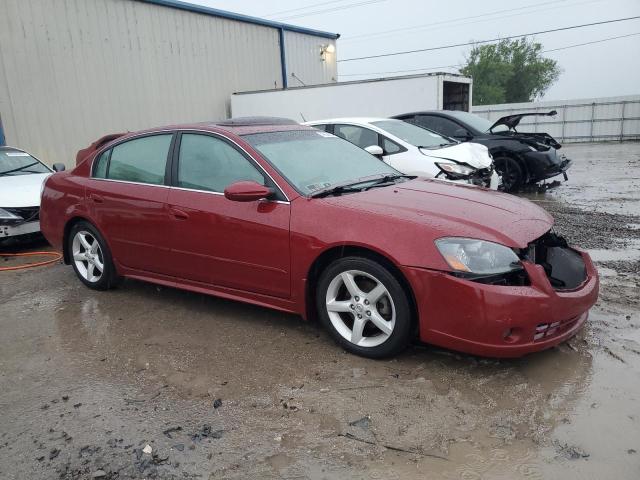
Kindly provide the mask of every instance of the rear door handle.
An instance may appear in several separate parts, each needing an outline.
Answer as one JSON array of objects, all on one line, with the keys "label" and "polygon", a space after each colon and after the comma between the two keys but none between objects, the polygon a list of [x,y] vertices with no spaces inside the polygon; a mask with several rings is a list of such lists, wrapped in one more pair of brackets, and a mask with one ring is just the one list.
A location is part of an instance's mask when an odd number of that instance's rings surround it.
[{"label": "rear door handle", "polygon": [[185,212],[181,210],[174,208],[170,208],[170,214],[176,219],[181,220],[185,220],[189,218],[189,215]]},{"label": "rear door handle", "polygon": [[100,196],[95,194],[91,194],[90,197],[93,202],[98,203],[103,203],[104,201],[103,197]]}]

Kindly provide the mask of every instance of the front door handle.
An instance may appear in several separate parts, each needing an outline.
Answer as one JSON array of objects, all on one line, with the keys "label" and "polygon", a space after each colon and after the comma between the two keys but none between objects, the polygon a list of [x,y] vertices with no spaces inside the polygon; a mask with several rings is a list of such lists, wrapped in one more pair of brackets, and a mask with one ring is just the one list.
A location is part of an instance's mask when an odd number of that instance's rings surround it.
[{"label": "front door handle", "polygon": [[181,210],[174,208],[170,208],[170,213],[175,219],[180,220],[185,220],[189,218],[189,215],[185,212]]},{"label": "front door handle", "polygon": [[104,198],[100,196],[95,194],[91,194],[90,196],[91,200],[95,203],[102,203],[104,202]]}]

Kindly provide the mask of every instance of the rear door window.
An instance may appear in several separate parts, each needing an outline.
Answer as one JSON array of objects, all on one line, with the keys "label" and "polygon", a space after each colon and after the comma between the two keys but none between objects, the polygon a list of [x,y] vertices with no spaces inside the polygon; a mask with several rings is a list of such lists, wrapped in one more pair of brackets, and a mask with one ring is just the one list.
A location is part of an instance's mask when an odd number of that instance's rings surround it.
[{"label": "rear door window", "polygon": [[385,155],[391,155],[402,152],[404,148],[396,143],[387,138],[388,137],[381,136],[382,144],[381,146]]},{"label": "rear door window", "polygon": [[107,178],[107,171],[109,156],[112,150],[106,150],[95,160],[93,170],[93,178]]},{"label": "rear door window", "polygon": [[117,145],[113,147],[107,170],[107,179],[120,180],[148,184],[161,185],[165,183],[165,174],[167,159],[173,134],[160,134],[133,139]]},{"label": "rear door window", "polygon": [[379,145],[378,138],[378,133],[372,130],[363,127],[343,124],[336,124],[334,127],[334,135],[338,136],[364,149],[365,148],[374,145]]},{"label": "rear door window", "polygon": [[227,186],[238,181],[254,181],[265,186],[265,177],[252,162],[234,147],[222,139],[208,135],[184,133],[181,136],[179,154],[177,182],[178,187],[222,193]]}]

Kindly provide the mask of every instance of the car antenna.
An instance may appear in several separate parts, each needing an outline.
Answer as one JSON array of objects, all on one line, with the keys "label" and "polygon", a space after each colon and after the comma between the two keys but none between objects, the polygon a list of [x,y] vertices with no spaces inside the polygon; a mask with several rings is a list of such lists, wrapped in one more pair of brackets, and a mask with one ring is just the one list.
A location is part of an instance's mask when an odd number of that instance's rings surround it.
[{"label": "car antenna", "polygon": [[306,120],[303,114],[302,113],[301,111],[300,114],[301,118],[302,116],[303,122],[306,122]]}]

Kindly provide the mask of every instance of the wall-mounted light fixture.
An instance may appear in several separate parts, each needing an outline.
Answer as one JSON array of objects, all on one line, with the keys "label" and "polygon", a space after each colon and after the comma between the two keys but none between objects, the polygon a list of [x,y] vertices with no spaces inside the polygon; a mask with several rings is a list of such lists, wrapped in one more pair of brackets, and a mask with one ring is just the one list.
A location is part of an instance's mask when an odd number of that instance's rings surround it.
[{"label": "wall-mounted light fixture", "polygon": [[336,49],[334,44],[326,44],[320,46],[320,53],[321,59],[322,61],[326,61],[327,54],[331,54],[335,53]]}]

